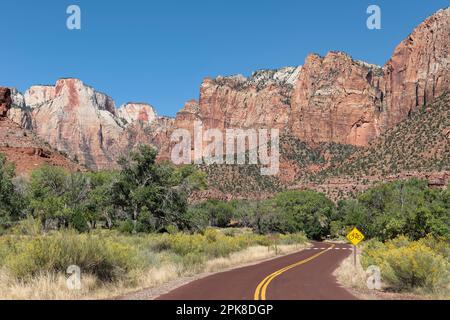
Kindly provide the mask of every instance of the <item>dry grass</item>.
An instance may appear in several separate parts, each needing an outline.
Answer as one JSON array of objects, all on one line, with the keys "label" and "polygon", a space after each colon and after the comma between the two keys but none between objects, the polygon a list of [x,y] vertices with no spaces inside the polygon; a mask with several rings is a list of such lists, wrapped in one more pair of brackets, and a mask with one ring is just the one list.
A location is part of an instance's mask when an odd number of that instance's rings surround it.
[{"label": "dry grass", "polygon": [[360,254],[357,254],[356,265],[355,267],[354,263],[354,258],[353,253],[343,260],[338,269],[335,270],[334,275],[338,280],[338,282],[347,288],[363,290],[367,290],[366,281],[366,274],[360,262]]},{"label": "dry grass", "polygon": [[82,280],[82,290],[77,291],[68,289],[65,276],[61,274],[42,274],[31,279],[25,282],[18,280],[10,275],[6,269],[0,269],[0,298],[6,300],[69,300],[80,299],[87,295],[98,287],[98,280],[92,276],[85,276]]},{"label": "dry grass", "polygon": [[187,269],[173,263],[167,263],[145,270],[136,270],[131,272],[130,277],[127,281],[118,281],[110,284],[98,281],[96,277],[89,275],[83,275],[81,291],[67,289],[65,274],[42,274],[34,277],[30,280],[22,281],[10,275],[6,269],[0,269],[0,299],[9,300],[72,300],[105,299],[123,296],[144,289],[156,288],[183,277],[188,277],[196,274],[216,272],[235,267],[289,253],[299,250],[308,245],[279,245],[276,253],[273,247],[253,246],[232,254],[225,258],[216,258],[208,261],[197,269]]},{"label": "dry grass", "polygon": [[400,293],[388,291],[386,287],[382,283],[382,288],[380,291],[374,290],[369,290],[366,283],[367,275],[361,264],[360,259],[361,255],[358,251],[357,258],[357,263],[355,268],[353,258],[353,254],[349,256],[341,262],[340,266],[335,271],[333,274],[341,285],[349,290],[353,294],[359,298],[365,300],[422,300],[433,299],[448,300],[448,293],[439,293],[433,294],[425,293],[419,290],[412,292],[404,292]]}]

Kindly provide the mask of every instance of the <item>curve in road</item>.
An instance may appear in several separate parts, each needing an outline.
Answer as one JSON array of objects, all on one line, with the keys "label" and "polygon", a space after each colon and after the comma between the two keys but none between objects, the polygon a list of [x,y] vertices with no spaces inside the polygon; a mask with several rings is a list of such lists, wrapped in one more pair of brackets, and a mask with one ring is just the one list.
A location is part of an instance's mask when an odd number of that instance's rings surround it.
[{"label": "curve in road", "polygon": [[334,270],[339,266],[340,262],[353,252],[350,245],[342,244],[329,244],[314,242],[312,247],[299,252],[254,265],[215,274],[195,281],[174,290],[157,298],[161,300],[296,300],[353,300],[357,298],[338,284],[333,274]]}]

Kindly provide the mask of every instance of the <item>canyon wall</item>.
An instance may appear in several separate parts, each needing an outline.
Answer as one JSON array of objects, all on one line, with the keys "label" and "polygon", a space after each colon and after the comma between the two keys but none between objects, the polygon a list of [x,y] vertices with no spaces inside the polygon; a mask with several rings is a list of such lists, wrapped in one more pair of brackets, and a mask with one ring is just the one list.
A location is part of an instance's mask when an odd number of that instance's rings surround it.
[{"label": "canyon wall", "polygon": [[390,60],[382,67],[355,60],[343,52],[331,52],[323,57],[313,54],[309,55],[301,67],[288,67],[277,70],[263,70],[255,72],[248,78],[241,75],[228,77],[206,78],[201,85],[198,100],[189,101],[174,119],[159,117],[151,105],[143,103],[130,103],[117,108],[110,97],[93,89],[77,79],[61,79],[53,86],[33,86],[22,95],[14,89],[11,94],[12,108],[8,112],[3,103],[0,99],[0,116],[8,114],[11,119],[25,128],[30,129],[50,144],[91,169],[114,168],[118,157],[128,152],[139,143],[148,143],[159,147],[161,159],[168,159],[171,133],[176,127],[192,131],[194,121],[201,120],[206,128],[217,128],[223,130],[227,128],[279,128],[282,134],[287,134],[311,145],[322,142],[331,142],[361,146],[366,146],[383,132],[400,122],[427,103],[449,90],[449,52],[450,8],[439,11],[419,25],[406,40],[399,44]]}]

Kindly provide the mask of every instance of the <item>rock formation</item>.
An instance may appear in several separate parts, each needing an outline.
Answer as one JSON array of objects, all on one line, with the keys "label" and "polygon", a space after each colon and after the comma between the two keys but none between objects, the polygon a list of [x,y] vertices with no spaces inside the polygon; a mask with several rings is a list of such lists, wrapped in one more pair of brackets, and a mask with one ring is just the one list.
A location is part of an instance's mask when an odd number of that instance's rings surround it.
[{"label": "rock formation", "polygon": [[343,52],[330,52],[324,58],[312,53],[307,57],[303,67],[258,71],[248,78],[241,75],[205,79],[201,86],[199,102],[190,101],[177,115],[174,126],[191,130],[193,121],[202,120],[204,127],[221,129],[230,128],[260,128],[264,127],[277,128],[313,145],[320,142],[332,142],[366,147],[374,138],[405,119],[414,111],[449,90],[449,51],[450,8],[438,12],[419,25],[410,36],[397,47],[392,58],[382,67],[355,60]]},{"label": "rock formation", "polygon": [[0,87],[0,153],[5,154],[8,160],[15,163],[18,174],[24,173],[44,164],[54,165],[72,170],[82,170],[79,166],[69,160],[57,151],[49,148],[40,138],[36,137],[34,133],[22,128],[7,117],[10,113],[12,104],[18,103],[14,96],[11,98],[11,92],[16,95],[17,91],[7,88]]},{"label": "rock formation", "polygon": [[145,124],[150,124],[157,119],[157,115],[155,109],[151,105],[144,103],[129,103],[122,106],[117,110],[116,115],[123,120],[128,124],[131,124],[137,122],[141,122]]},{"label": "rock formation", "polygon": [[200,97],[198,109],[198,115],[206,128],[216,128],[220,129],[229,128],[275,128],[284,129],[289,121],[291,97],[293,88],[301,71],[301,67],[291,67],[278,70],[262,70],[254,73],[248,78],[239,75],[231,77],[219,77],[215,79],[205,79],[200,88]]},{"label": "rock formation", "polygon": [[79,79],[60,79],[54,87],[34,87],[25,94],[26,103],[32,109],[33,129],[36,133],[51,145],[64,152],[91,168],[96,169],[114,166],[114,151],[116,147],[115,143],[118,139],[122,130],[121,126],[114,114],[115,106],[111,98],[101,93],[97,92],[92,88],[83,84]]},{"label": "rock formation", "polygon": [[169,137],[167,128],[171,127],[172,121],[163,117],[158,117],[153,107],[147,104],[139,103],[130,103],[116,109],[114,101],[108,96],[93,89],[77,79],[59,79],[55,86],[33,86],[22,95],[14,90],[13,100],[17,102],[9,112],[9,118],[24,128],[33,130],[40,137],[59,150],[69,155],[73,159],[91,169],[117,168],[117,159],[140,143],[153,143],[162,149]]},{"label": "rock formation", "polygon": [[382,72],[380,67],[375,66],[355,61],[346,54],[339,52],[330,52],[323,58],[314,54],[308,56],[306,60],[294,90],[292,100],[292,112],[289,126],[293,135],[305,142],[332,142],[362,146],[367,144],[370,140],[379,135],[381,130],[378,119],[382,109],[382,93],[379,88]]},{"label": "rock formation", "polygon": [[12,103],[11,96],[11,92],[9,88],[1,87],[0,88],[0,118],[6,118],[8,112],[11,106],[11,101]]},{"label": "rock formation", "polygon": [[395,50],[393,56],[384,67],[385,79],[385,85],[383,89],[385,96],[386,113],[385,122],[390,127],[402,120],[412,112],[424,106],[450,89],[450,7],[436,13],[427,19],[416,28],[407,39],[401,42]]},{"label": "rock formation", "polygon": [[[250,77],[238,76],[210,78],[204,80],[200,88],[199,100],[189,101],[174,119],[158,117],[152,105],[140,103],[129,103],[117,109],[112,99],[75,79],[59,79],[55,86],[33,86],[22,95],[16,91],[12,92],[12,108],[9,112],[9,117],[24,128],[31,129],[51,145],[92,169],[115,167],[117,158],[140,143],[150,143],[161,149],[160,158],[167,159],[170,149],[170,133],[177,128],[192,130],[194,121],[201,120],[206,128],[224,129],[229,128],[279,128],[282,134],[288,134],[312,146],[324,142],[364,146],[390,128],[407,118],[411,113],[449,90],[449,51],[450,8],[438,12],[419,25],[410,36],[397,47],[391,59],[382,67],[354,60],[343,52],[330,52],[324,58],[314,54],[308,56],[302,67],[289,67],[276,70],[263,70],[255,72]],[[6,115],[6,90],[1,101],[0,115]]]}]

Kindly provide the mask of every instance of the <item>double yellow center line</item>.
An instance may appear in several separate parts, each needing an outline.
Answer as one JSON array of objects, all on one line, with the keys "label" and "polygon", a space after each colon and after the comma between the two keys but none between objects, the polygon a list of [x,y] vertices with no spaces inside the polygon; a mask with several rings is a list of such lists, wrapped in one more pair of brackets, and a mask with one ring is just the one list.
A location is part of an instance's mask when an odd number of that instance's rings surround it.
[{"label": "double yellow center line", "polygon": [[318,253],[308,258],[293,264],[285,267],[277,271],[276,271],[268,276],[258,284],[254,294],[254,300],[266,300],[266,293],[268,285],[277,277],[287,271],[298,266],[306,263],[316,258],[335,247],[334,243],[333,245],[329,247],[329,248]]}]

